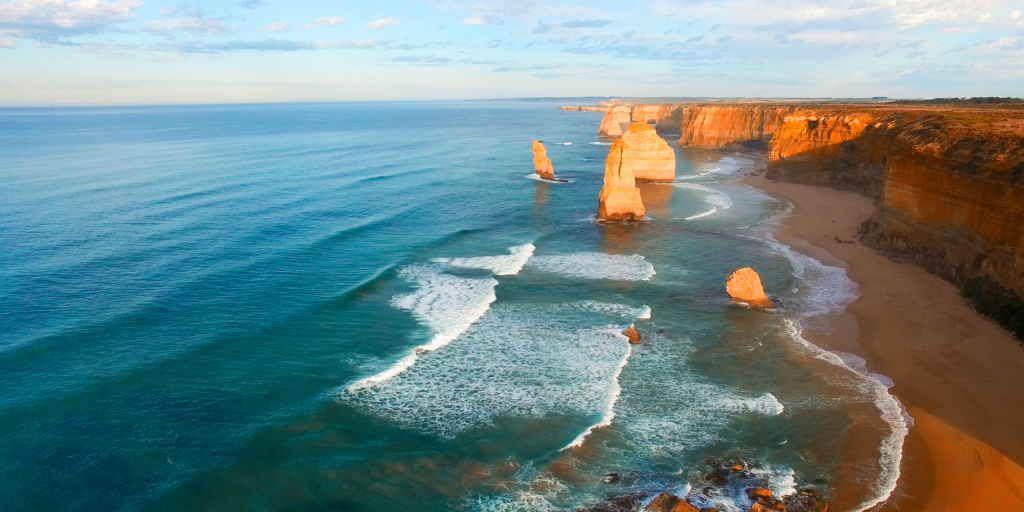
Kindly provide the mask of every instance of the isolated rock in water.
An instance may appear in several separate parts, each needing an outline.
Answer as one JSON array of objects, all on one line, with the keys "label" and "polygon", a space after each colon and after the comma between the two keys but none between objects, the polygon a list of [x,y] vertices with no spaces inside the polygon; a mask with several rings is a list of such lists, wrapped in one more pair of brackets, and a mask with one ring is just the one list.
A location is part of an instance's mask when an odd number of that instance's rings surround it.
[{"label": "isolated rock in water", "polygon": [[640,180],[671,182],[675,180],[676,160],[674,151],[662,137],[658,135],[654,127],[646,123],[636,123],[628,128],[621,138],[630,147],[625,158],[629,160],[635,179]]},{"label": "isolated rock in water", "polygon": [[554,180],[554,174],[553,167],[549,158],[546,157],[546,149],[542,143],[538,141],[533,141],[534,163],[536,172],[541,178],[549,180]]},{"label": "isolated rock in water", "polygon": [[611,106],[606,111],[599,129],[599,136],[615,137],[619,137],[623,136],[622,125],[631,123],[631,107],[627,105]]},{"label": "isolated rock in water", "polygon": [[631,326],[622,333],[629,338],[629,344],[641,344],[641,336],[639,332],[633,327],[635,326]]},{"label": "isolated rock in water", "polygon": [[694,507],[685,501],[671,494],[666,493],[662,493],[655,498],[645,509],[649,512],[698,512],[698,509]]},{"label": "isolated rock in water", "polygon": [[623,155],[628,149],[628,145],[620,139],[614,143],[607,158],[604,185],[601,191],[598,215],[598,219],[605,220],[637,220],[643,218],[645,211],[640,192],[636,186],[634,177],[628,160],[624,160]]},{"label": "isolated rock in water", "polygon": [[749,499],[753,500],[757,500],[759,498],[772,498],[773,494],[773,490],[762,488],[747,488],[745,491]]},{"label": "isolated rock in water", "polygon": [[727,291],[734,301],[743,302],[755,307],[773,307],[773,305],[764,292],[762,284],[759,275],[751,268],[747,267],[736,271],[728,278],[726,285]]}]

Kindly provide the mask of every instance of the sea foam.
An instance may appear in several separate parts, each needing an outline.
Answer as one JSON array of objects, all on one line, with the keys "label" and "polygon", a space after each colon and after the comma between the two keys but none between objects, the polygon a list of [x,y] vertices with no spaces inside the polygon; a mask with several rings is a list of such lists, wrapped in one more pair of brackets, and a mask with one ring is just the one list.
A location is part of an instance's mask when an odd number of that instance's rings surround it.
[{"label": "sea foam", "polygon": [[620,332],[619,323],[626,317],[595,312],[589,306],[577,307],[565,303],[558,307],[505,304],[499,303],[443,351],[423,353],[415,365],[398,375],[369,387],[353,387],[338,397],[369,413],[383,417],[409,429],[449,439],[465,430],[488,425],[498,417],[542,417],[550,413],[606,418],[620,391],[617,380],[630,354],[630,347]]},{"label": "sea foam", "polygon": [[376,385],[398,376],[417,363],[420,354],[440,349],[455,340],[486,313],[496,299],[495,291],[498,281],[492,278],[466,278],[443,273],[448,267],[482,269],[501,276],[518,274],[536,249],[532,243],[510,248],[510,255],[467,258],[443,258],[434,260],[434,264],[412,265],[404,268],[398,273],[401,277],[416,284],[417,289],[413,292],[395,296],[390,302],[394,308],[410,311],[416,320],[430,329],[432,336],[429,342],[418,347],[384,371],[356,382],[348,388],[352,391]]},{"label": "sea foam", "polygon": [[875,487],[875,494],[867,498],[855,507],[854,511],[863,512],[887,500],[895,489],[900,475],[900,466],[905,438],[909,432],[909,422],[904,419],[905,410],[897,398],[890,394],[885,384],[860,371],[854,359],[848,353],[846,359],[854,363],[854,367],[848,366],[841,355],[822,349],[804,339],[800,328],[792,321],[784,320],[784,325],[791,337],[796,343],[819,359],[848,370],[855,379],[855,383],[864,394],[872,398],[883,419],[890,428],[890,434],[882,439],[880,461],[881,473]]},{"label": "sea foam", "polygon": [[470,258],[441,258],[432,260],[437,263],[445,264],[451,267],[489,270],[497,276],[517,275],[533,254],[536,248],[532,243],[510,248],[511,255],[474,257]]},{"label": "sea foam", "polygon": [[621,255],[592,252],[582,252],[560,255],[536,256],[528,262],[527,267],[536,270],[560,275],[571,278],[598,280],[633,281],[643,281],[650,280],[656,273],[653,265],[646,261],[644,257],[639,255]]}]

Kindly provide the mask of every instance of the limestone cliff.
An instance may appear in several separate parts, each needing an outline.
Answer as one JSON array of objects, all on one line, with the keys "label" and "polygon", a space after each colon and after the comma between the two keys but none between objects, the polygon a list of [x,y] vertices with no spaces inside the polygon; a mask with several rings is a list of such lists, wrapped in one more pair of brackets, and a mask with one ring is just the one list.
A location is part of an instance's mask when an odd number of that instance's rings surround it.
[{"label": "limestone cliff", "polygon": [[681,131],[679,146],[686,147],[718,148],[739,144],[755,149],[763,148],[781,125],[784,119],[796,107],[767,105],[705,106],[694,105],[682,108]]},{"label": "limestone cliff", "polygon": [[675,180],[676,163],[674,150],[658,135],[653,127],[645,122],[640,122],[630,126],[622,136],[622,141],[629,147],[622,157],[630,162],[635,180],[671,182]]},{"label": "limestone cliff", "polygon": [[879,199],[879,208],[862,228],[864,243],[898,258],[915,263],[961,287],[969,299],[1016,334],[1024,338],[1024,218],[1024,111],[937,111],[933,110],[833,109],[797,112],[789,116],[770,144],[768,178],[856,191]]},{"label": "limestone cliff", "polygon": [[546,157],[546,149],[542,143],[535,140],[533,143],[533,147],[535,171],[541,178],[549,180],[554,180],[554,173],[552,164],[549,158]]},{"label": "limestone cliff", "polygon": [[636,186],[629,160],[623,157],[628,148],[627,144],[620,139],[615,142],[611,148],[606,161],[606,168],[603,187],[600,193],[598,219],[603,220],[639,220],[646,214],[639,190]]}]

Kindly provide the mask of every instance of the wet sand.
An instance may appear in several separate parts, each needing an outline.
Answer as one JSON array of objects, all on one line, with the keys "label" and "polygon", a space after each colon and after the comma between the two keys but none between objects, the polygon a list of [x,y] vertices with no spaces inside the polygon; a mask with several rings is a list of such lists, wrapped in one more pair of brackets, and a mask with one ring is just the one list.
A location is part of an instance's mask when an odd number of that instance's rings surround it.
[{"label": "wet sand", "polygon": [[899,398],[916,422],[905,442],[900,482],[890,500],[877,511],[1024,511],[1024,346],[998,325],[973,311],[953,285],[912,265],[892,261],[860,243],[837,243],[835,239],[855,241],[857,228],[875,209],[874,201],[861,195],[819,187],[771,182],[761,177],[747,176],[742,182],[795,205],[775,234],[779,241],[826,264],[843,267],[859,288],[860,296],[843,314],[818,317],[809,322],[803,337],[824,348],[857,354],[866,359],[869,371],[889,376],[896,384],[891,392]]}]

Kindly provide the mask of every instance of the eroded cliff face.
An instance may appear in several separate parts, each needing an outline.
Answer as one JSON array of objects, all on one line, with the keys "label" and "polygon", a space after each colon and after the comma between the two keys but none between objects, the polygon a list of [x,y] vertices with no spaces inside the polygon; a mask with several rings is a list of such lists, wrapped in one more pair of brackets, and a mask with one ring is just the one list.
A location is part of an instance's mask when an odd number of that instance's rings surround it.
[{"label": "eroded cliff face", "polygon": [[656,132],[655,128],[645,122],[640,122],[630,126],[622,136],[622,140],[628,148],[622,157],[629,161],[635,180],[668,182],[675,181],[676,160],[674,150]]},{"label": "eroded cliff face", "polygon": [[799,111],[788,117],[770,144],[768,178],[861,192],[879,200],[879,207],[862,229],[864,243],[899,259],[913,262],[961,287],[971,301],[1016,334],[1024,338],[1024,146],[1024,137],[1014,127],[1024,126],[1024,112],[988,113],[880,110],[856,112],[831,109],[827,111]]},{"label": "eroded cliff face", "polygon": [[599,201],[598,220],[639,220],[645,215],[646,211],[643,204],[640,192],[636,185],[629,160],[623,156],[629,147],[620,139],[613,144],[606,160],[606,168],[603,187],[600,193]]},{"label": "eroded cliff face", "polygon": [[797,107],[762,105],[738,106],[711,106],[695,105],[682,108],[679,145],[683,147],[719,148],[741,143],[753,150],[763,148],[781,125],[786,116]]}]

